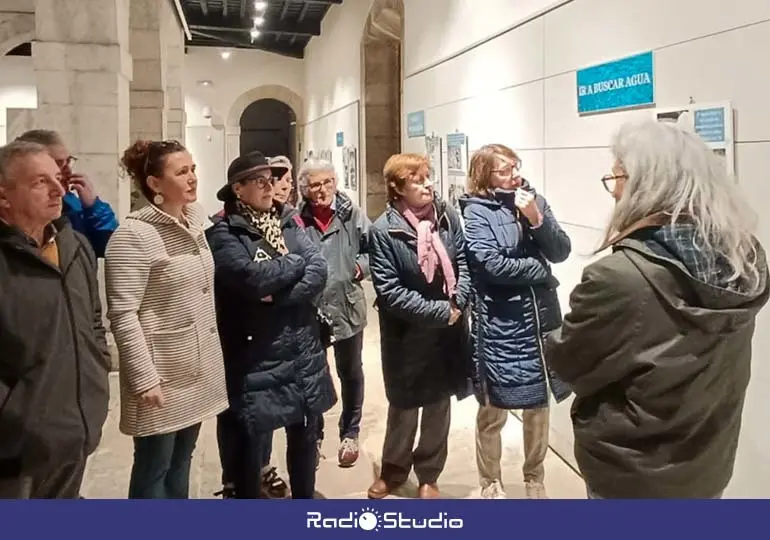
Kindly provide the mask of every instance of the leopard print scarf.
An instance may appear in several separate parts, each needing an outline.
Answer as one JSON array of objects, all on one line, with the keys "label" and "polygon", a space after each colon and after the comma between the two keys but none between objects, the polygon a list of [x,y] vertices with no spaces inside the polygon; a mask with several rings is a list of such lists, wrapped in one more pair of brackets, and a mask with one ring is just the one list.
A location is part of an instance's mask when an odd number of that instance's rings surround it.
[{"label": "leopard print scarf", "polygon": [[282,255],[288,254],[288,250],[283,237],[280,220],[276,209],[274,208],[269,211],[258,211],[247,205],[240,200],[237,200],[237,210],[247,221],[261,233],[270,246]]}]

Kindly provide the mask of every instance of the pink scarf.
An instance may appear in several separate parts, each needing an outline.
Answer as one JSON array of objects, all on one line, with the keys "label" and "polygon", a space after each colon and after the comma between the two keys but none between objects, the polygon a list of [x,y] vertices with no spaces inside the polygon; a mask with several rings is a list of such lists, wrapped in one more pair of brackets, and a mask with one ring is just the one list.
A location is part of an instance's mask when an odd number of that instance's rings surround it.
[{"label": "pink scarf", "polygon": [[407,221],[417,232],[417,243],[418,263],[428,283],[432,283],[434,279],[436,270],[440,263],[444,279],[444,290],[451,299],[455,294],[456,286],[456,278],[453,266],[445,247],[436,228],[436,220],[435,209],[432,203],[420,208],[409,207],[399,200],[396,204],[396,209],[404,216]]}]

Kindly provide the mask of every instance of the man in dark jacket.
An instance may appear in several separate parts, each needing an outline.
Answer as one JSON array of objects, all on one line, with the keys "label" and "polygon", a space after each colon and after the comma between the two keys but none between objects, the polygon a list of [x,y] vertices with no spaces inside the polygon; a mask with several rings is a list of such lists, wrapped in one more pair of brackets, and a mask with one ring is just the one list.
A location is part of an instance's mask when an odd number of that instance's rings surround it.
[{"label": "man in dark jacket", "polygon": [[0,149],[0,317],[0,498],[78,498],[87,457],[97,447],[108,408],[108,373],[110,362],[102,320],[96,273],[96,259],[88,241],[73,229],[67,220],[61,218],[63,192],[59,169],[44,146],[19,140]]},{"label": "man in dark jacket", "polygon": [[73,172],[72,167],[76,159],[69,151],[60,135],[54,131],[44,130],[31,130],[20,136],[17,140],[36,143],[45,146],[61,171],[60,179],[65,191],[63,199],[63,213],[70,221],[74,229],[84,235],[90,243],[97,257],[104,257],[105,249],[110,237],[118,225],[117,219],[110,205],[99,198],[92,183],[85,175]]},{"label": "man in dark jacket", "polygon": [[361,281],[369,276],[369,260],[367,250],[367,238],[370,222],[358,206],[345,194],[337,190],[335,169],[328,161],[311,159],[305,162],[297,178],[302,199],[298,208],[301,219],[310,238],[319,246],[328,266],[329,276],[321,301],[321,308],[332,320],[336,369],[340,380],[342,397],[342,410],[339,421],[339,435],[338,462],[341,467],[353,467],[359,456],[358,440],[364,396],[364,376],[362,362],[363,334],[367,321],[367,306]]}]

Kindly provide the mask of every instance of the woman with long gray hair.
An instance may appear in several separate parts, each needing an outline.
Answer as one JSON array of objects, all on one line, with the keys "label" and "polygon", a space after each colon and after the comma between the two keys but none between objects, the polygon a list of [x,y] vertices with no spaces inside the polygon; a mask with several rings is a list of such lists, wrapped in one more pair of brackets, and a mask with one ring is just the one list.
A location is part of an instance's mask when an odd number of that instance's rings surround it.
[{"label": "woman with long gray hair", "polygon": [[764,250],[755,237],[755,217],[722,162],[697,135],[677,125],[649,122],[622,127],[612,143],[613,169],[601,182],[617,202],[601,250],[610,247],[613,252],[586,268],[581,282],[571,294],[570,309],[561,328],[546,339],[551,369],[572,387],[576,395],[572,410],[575,438],[575,455],[587,485],[589,498],[720,498],[732,475],[745,395],[750,376],[751,344],[757,314],[768,300],[768,272]]}]

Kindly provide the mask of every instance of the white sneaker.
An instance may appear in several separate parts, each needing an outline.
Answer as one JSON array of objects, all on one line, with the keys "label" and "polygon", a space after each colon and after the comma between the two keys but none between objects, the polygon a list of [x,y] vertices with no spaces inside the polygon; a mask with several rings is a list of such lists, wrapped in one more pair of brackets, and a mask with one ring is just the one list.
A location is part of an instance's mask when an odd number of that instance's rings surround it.
[{"label": "white sneaker", "polygon": [[490,485],[482,489],[481,494],[481,499],[505,499],[507,498],[505,493],[500,482],[498,481],[493,481]]},{"label": "white sneaker", "polygon": [[541,482],[525,482],[525,493],[527,499],[548,499],[546,492],[545,485]]}]

